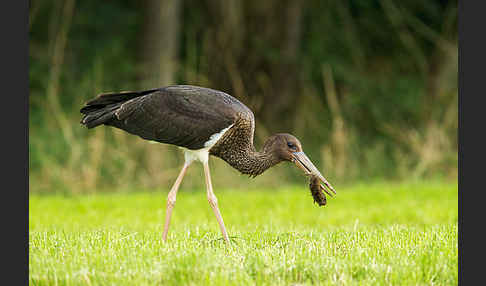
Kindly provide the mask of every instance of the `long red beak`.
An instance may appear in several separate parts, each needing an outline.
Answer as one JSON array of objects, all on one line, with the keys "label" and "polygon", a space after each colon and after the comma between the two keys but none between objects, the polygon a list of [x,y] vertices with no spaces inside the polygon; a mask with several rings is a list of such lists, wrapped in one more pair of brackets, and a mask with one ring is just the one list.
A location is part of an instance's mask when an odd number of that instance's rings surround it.
[{"label": "long red beak", "polygon": [[315,176],[327,187],[327,190],[324,186],[320,185],[326,193],[332,197],[333,195],[332,193],[336,194],[336,192],[332,186],[329,183],[322,175],[306,155],[304,152],[294,152],[292,154],[294,158],[294,162],[299,168],[303,170],[306,175],[310,175]]}]

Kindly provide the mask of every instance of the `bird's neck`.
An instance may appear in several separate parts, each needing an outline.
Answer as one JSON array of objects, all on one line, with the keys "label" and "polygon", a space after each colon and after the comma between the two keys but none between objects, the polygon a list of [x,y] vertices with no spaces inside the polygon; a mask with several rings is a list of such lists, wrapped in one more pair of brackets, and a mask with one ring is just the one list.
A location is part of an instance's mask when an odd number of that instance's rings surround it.
[{"label": "bird's neck", "polygon": [[260,151],[256,151],[252,144],[246,148],[236,149],[238,148],[232,149],[229,153],[224,152],[217,155],[224,160],[233,167],[242,173],[247,174],[254,177],[261,174],[266,170],[282,161],[275,156],[275,155],[269,152],[265,152],[265,150]]},{"label": "bird's neck", "polygon": [[245,159],[242,159],[242,163],[239,169],[242,173],[250,175],[254,177],[263,173],[264,171],[277,164],[281,161],[275,156],[271,153],[265,152],[264,150],[260,151],[257,151],[253,148],[249,150]]},{"label": "bird's neck", "polygon": [[263,146],[261,151],[256,150],[253,144],[253,135],[247,133],[248,128],[238,128],[237,123],[235,128],[235,126],[229,130],[225,134],[210,150],[210,154],[218,157],[222,159],[239,171],[244,174],[248,174],[251,176],[256,176],[261,174],[269,168],[277,164],[282,161],[268,148],[264,148],[265,144]]}]

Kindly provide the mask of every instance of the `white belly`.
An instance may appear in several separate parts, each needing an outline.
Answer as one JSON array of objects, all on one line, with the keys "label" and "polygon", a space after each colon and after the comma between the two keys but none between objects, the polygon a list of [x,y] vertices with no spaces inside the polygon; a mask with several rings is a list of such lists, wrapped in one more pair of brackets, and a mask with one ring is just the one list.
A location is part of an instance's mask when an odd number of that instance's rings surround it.
[{"label": "white belly", "polygon": [[178,147],[182,149],[183,149],[185,158],[185,163],[188,164],[195,160],[197,160],[203,163],[207,163],[209,158],[209,151],[218,141],[224,134],[227,131],[234,125],[232,124],[226,128],[222,129],[221,131],[210,136],[209,140],[204,143],[204,148],[199,149],[195,150],[191,150],[183,147]]}]

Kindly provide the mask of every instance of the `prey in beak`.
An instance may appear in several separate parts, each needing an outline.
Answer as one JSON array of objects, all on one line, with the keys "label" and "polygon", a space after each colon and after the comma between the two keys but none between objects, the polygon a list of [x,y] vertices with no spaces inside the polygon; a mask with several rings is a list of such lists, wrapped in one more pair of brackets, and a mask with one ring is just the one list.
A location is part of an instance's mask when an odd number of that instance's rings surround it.
[{"label": "prey in beak", "polygon": [[303,151],[300,141],[293,135],[285,133],[279,133],[268,138],[263,147],[263,152],[274,154],[275,159],[276,162],[283,161],[294,162],[306,175],[310,177],[310,182],[309,187],[315,202],[322,206],[326,204],[326,198],[324,192],[332,197],[337,193],[334,189],[309,159]]},{"label": "prey in beak", "polygon": [[309,159],[304,152],[300,151],[301,152],[292,152],[292,160],[299,168],[303,170],[306,175],[312,177],[310,179],[314,181],[314,185],[316,185],[316,179],[323,183],[321,184],[319,183],[321,189],[325,191],[329,196],[333,197],[337,193],[334,189],[326,179],[322,175],[319,171]]}]

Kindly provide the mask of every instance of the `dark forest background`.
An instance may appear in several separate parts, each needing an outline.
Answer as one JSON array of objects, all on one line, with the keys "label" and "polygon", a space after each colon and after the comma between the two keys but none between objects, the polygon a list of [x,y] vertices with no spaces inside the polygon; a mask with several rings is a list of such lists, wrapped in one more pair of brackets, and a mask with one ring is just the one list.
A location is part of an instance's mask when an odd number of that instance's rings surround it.
[{"label": "dark forest background", "polygon": [[[81,126],[79,110],[85,102],[102,92],[147,89],[173,84],[192,84],[218,89],[233,95],[252,109],[256,118],[255,144],[258,149],[266,137],[277,132],[292,133],[300,139],[307,154],[334,186],[373,180],[457,179],[458,75],[457,20],[457,1],[381,0],[343,1],[254,1],[209,0],[203,1],[98,1],[90,0],[42,1],[30,1],[29,18],[29,136],[30,192],[89,193],[99,191],[141,189],[168,189],[175,179],[183,161],[183,154],[174,146],[148,143],[138,137],[107,127],[88,130]],[[284,184],[307,185],[299,170],[288,164],[281,164],[253,180],[240,174],[215,157],[210,162],[215,186],[230,188],[277,187]],[[183,188],[199,188],[204,186],[202,166],[190,168]]]}]

